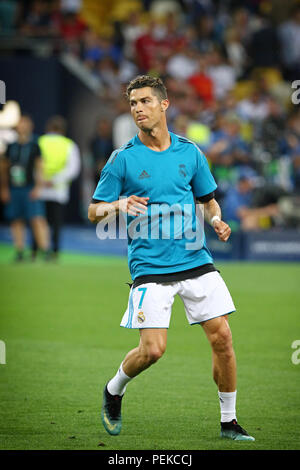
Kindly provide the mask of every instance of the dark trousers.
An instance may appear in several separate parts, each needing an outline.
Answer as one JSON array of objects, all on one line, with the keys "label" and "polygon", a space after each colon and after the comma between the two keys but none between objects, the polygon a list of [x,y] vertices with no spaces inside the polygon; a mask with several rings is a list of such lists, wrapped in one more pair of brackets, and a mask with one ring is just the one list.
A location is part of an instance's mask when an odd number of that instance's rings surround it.
[{"label": "dark trousers", "polygon": [[[45,201],[46,217],[50,230],[51,237],[50,250],[57,254],[60,250],[60,241],[61,229],[63,225],[64,208],[64,204],[58,202],[52,201]],[[33,239],[32,250],[37,252],[37,246],[35,241]]]},{"label": "dark trousers", "polygon": [[51,247],[53,252],[57,253],[60,249],[60,239],[61,229],[63,225],[63,221],[64,205],[58,202],[50,201],[46,201],[46,216],[51,232]]}]

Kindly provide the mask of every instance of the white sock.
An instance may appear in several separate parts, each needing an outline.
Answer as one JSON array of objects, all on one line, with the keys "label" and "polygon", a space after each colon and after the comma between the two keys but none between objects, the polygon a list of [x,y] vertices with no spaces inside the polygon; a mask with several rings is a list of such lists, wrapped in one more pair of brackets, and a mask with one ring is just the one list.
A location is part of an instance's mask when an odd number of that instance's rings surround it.
[{"label": "white sock", "polygon": [[108,392],[112,395],[117,395],[121,396],[125,393],[126,387],[128,383],[132,378],[127,375],[123,372],[122,363],[118,371],[114,377],[108,382],[107,386]]},{"label": "white sock", "polygon": [[221,418],[221,422],[229,422],[236,418],[236,391],[234,392],[222,392],[218,391],[219,400],[220,402]]}]

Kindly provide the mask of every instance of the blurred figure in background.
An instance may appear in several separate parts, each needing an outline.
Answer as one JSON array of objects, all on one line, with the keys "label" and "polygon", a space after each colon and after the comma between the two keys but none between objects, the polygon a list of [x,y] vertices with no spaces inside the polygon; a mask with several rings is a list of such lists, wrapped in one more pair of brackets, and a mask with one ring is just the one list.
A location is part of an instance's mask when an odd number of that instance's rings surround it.
[{"label": "blurred figure in background", "polygon": [[[79,148],[75,142],[65,136],[66,128],[66,122],[64,118],[60,116],[54,116],[46,123],[46,134],[40,137],[38,141],[40,146],[43,165],[43,185],[41,193],[41,199],[45,201],[46,215],[51,231],[51,258],[56,259],[60,250],[60,236],[63,223],[63,216],[64,208],[69,200],[70,184],[79,174],[81,165]],[[33,250],[33,258],[34,256],[36,247],[34,245]]]},{"label": "blurred figure in background", "polygon": [[265,197],[267,194],[262,197],[258,197],[260,192],[265,188],[256,188],[257,174],[251,167],[244,167],[240,169],[236,185],[229,188],[223,201],[222,207],[227,221],[230,223],[233,230],[241,229],[246,231],[257,230],[270,227],[273,222],[273,218],[279,217],[279,207],[276,198]]},{"label": "blurred figure in background", "polygon": [[300,69],[300,4],[296,4],[292,7],[289,20],[284,22],[279,26],[278,30],[280,45],[281,60],[285,68],[284,72],[285,72],[286,79],[293,81],[299,79]]},{"label": "blurred figure in background", "polygon": [[113,150],[112,138],[111,129],[111,124],[109,120],[104,118],[98,120],[96,132],[90,144],[91,154],[92,154],[93,166],[94,180],[97,185],[101,172]]},{"label": "blurred figure in background", "polygon": [[31,225],[36,245],[45,254],[48,248],[48,230],[46,222],[44,218],[44,204],[39,200],[40,196],[42,181],[41,152],[39,147],[32,137],[33,123],[30,117],[26,115],[22,115],[16,127],[18,137],[17,141],[8,145],[5,154],[0,160],[1,188],[1,200],[6,205],[5,210],[5,215],[10,222],[13,240],[16,251],[16,261],[22,261],[24,257],[25,233],[25,222],[29,221]]},{"label": "blurred figure in background", "polygon": [[118,114],[116,118],[114,119],[112,129],[112,136],[114,150],[115,149],[119,148],[130,140],[137,132],[137,127],[132,119],[131,115],[128,111],[128,104],[124,96],[120,94],[116,102],[116,106]]}]

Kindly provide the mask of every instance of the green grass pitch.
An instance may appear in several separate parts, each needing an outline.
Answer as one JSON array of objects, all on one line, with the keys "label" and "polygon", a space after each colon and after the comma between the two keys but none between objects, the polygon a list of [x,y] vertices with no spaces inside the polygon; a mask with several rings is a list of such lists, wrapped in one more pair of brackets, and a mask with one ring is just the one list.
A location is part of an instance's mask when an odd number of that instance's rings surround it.
[{"label": "green grass pitch", "polygon": [[146,449],[157,450],[252,449],[300,449],[300,366],[292,363],[292,342],[300,338],[299,306],[300,302],[300,264],[252,263],[217,263],[236,303],[237,312],[229,316],[238,364],[237,416],[239,421],[257,440],[253,443],[226,441],[219,437],[219,406],[216,387],[211,377],[211,357],[210,348],[201,327],[188,325],[181,300],[175,300],[168,338],[167,351],[161,360],[130,383],[123,401],[123,430],[119,436],[109,436],[102,427],[100,416],[102,386],[115,373],[127,351],[137,345],[138,332],[118,327],[127,304],[129,275],[126,258],[102,257],[64,254],[58,264],[35,263],[13,264],[11,247],[0,245],[1,292],[0,339],[6,343],[6,364],[0,365],[0,449],[68,449],[129,450]]}]

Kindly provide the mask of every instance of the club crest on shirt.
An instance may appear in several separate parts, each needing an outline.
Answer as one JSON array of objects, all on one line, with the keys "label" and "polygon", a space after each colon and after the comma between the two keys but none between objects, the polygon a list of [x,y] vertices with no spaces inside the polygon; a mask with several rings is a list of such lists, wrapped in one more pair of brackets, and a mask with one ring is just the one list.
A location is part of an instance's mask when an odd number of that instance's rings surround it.
[{"label": "club crest on shirt", "polygon": [[137,318],[139,323],[143,323],[145,321],[145,317],[143,312],[141,310],[138,314],[138,317]]},{"label": "club crest on shirt", "polygon": [[187,173],[186,175],[186,166],[184,164],[180,164],[179,167],[179,174],[184,177],[186,177]]}]

